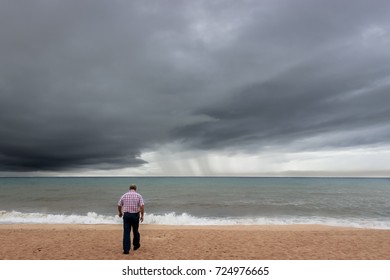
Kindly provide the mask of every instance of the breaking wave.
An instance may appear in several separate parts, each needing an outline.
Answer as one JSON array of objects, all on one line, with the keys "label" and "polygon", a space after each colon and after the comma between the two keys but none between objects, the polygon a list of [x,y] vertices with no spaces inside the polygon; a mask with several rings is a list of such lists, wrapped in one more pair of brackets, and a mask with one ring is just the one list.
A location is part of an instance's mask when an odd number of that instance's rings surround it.
[{"label": "breaking wave", "polygon": [[100,215],[94,212],[90,212],[85,215],[71,214],[72,215],[57,214],[35,213],[25,213],[14,211],[6,212],[8,211],[0,211],[0,224],[116,224],[121,222],[121,219],[117,216],[108,216]]},{"label": "breaking wave", "polygon": [[[144,224],[173,225],[264,225],[282,225],[305,224],[311,224],[337,226],[346,227],[390,229],[390,220],[380,220],[340,219],[325,217],[198,217],[185,213],[178,214],[173,212],[164,214],[145,214],[145,219]],[[24,213],[16,211],[0,211],[0,224],[121,224],[122,220],[116,214],[115,216],[101,215],[94,212],[89,212],[85,215],[75,214],[66,215],[62,214],[32,213]]]}]

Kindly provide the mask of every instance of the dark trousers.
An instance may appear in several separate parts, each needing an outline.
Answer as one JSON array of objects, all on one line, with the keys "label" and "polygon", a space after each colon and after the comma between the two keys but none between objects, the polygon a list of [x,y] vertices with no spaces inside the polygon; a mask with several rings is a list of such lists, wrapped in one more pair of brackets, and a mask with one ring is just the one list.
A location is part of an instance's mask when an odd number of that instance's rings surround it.
[{"label": "dark trousers", "polygon": [[139,213],[124,213],[123,218],[124,235],[123,236],[123,251],[127,253],[130,249],[131,238],[130,240],[131,227],[133,230],[133,246],[135,247],[139,247],[140,245],[140,235],[138,230],[139,226],[139,217],[140,219]]}]

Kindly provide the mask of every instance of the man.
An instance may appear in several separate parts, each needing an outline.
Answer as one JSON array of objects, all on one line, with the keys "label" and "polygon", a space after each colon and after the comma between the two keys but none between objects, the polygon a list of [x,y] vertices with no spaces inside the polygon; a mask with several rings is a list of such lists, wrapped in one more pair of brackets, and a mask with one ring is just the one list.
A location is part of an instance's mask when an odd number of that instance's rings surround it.
[{"label": "man", "polygon": [[118,216],[121,217],[123,216],[123,226],[124,230],[123,241],[123,254],[129,254],[130,248],[130,239],[131,227],[133,230],[133,242],[134,250],[140,249],[140,235],[138,230],[139,226],[139,221],[143,222],[144,216],[144,202],[142,196],[136,192],[137,187],[134,184],[130,186],[129,191],[123,195],[118,202]]}]

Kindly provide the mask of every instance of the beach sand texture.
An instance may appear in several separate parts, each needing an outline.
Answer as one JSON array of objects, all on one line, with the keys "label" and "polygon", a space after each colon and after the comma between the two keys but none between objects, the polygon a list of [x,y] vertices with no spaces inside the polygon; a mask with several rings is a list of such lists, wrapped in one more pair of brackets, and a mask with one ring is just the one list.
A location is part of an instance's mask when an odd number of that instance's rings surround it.
[{"label": "beach sand texture", "polygon": [[361,259],[390,260],[390,230],[381,230],[345,228],[311,225],[265,226],[175,226],[141,225],[140,230],[142,247],[136,251],[131,250],[129,255],[122,255],[122,225],[13,225],[0,225],[0,259],[5,260],[94,260],[115,259],[122,260],[133,259],[156,260],[240,260],[260,259],[275,260],[356,260]]}]

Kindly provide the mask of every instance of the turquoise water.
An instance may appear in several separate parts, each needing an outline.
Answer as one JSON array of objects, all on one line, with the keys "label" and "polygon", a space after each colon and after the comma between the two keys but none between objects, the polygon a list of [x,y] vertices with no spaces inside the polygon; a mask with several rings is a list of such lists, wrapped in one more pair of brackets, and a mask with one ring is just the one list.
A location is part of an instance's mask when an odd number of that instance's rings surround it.
[{"label": "turquoise water", "polygon": [[352,178],[276,178],[228,177],[119,177],[74,178],[54,177],[52,178],[0,178],[0,223],[120,223],[121,221],[116,215],[116,205],[119,198],[126,191],[131,183],[137,184],[139,192],[143,195],[146,205],[145,223],[154,224],[204,225],[217,224],[319,224],[373,228],[390,228],[390,179]]}]

